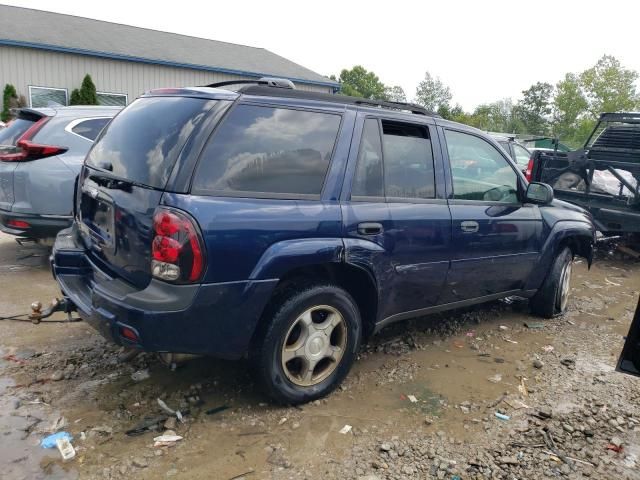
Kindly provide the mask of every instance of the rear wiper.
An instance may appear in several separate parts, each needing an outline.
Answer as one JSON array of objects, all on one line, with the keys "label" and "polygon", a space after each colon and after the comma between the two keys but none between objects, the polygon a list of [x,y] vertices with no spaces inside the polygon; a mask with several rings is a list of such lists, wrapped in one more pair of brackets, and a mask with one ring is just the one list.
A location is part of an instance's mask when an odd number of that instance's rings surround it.
[{"label": "rear wiper", "polygon": [[130,193],[132,185],[133,186],[137,184],[131,181],[113,178],[111,177],[95,174],[90,174],[89,177],[90,179],[99,185],[104,187],[108,189],[117,189],[125,191]]}]

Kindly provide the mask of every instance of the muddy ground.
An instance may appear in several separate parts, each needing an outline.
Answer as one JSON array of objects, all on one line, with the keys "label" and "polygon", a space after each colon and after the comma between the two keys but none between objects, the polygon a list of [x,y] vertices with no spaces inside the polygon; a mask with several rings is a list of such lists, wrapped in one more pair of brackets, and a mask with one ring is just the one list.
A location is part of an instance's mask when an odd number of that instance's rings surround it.
[{"label": "muddy ground", "polygon": [[[640,478],[640,380],[613,371],[637,303],[640,286],[640,263],[618,253],[602,252],[590,272],[582,260],[576,265],[569,311],[564,317],[542,322],[528,314],[526,302],[515,299],[394,325],[369,341],[344,385],[326,399],[296,408],[273,406],[254,386],[246,363],[201,358],[172,371],[150,355],[142,355],[127,363],[117,362],[120,352],[83,323],[55,323],[38,325],[0,320],[0,477],[10,479],[66,478],[107,479],[131,478],[236,479],[351,479],[596,478],[607,479]],[[33,300],[47,300],[59,294],[49,271],[47,250],[36,246],[19,246],[9,237],[0,235],[0,316],[25,313]],[[57,450],[46,450],[37,445],[42,438],[58,429],[71,432],[78,456],[64,464]],[[154,446],[154,439],[168,428],[184,438],[171,446]],[[184,424],[169,418],[157,403],[158,398],[184,414]],[[153,430],[132,437],[124,432],[146,424]]]}]

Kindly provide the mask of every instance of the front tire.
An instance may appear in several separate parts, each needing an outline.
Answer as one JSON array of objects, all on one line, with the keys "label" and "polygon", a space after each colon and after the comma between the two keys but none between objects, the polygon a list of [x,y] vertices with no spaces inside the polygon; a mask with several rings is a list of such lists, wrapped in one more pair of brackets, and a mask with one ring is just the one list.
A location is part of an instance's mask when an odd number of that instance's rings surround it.
[{"label": "front tire", "polygon": [[551,318],[566,312],[568,301],[573,261],[573,255],[569,247],[565,247],[561,251],[555,258],[550,271],[542,286],[530,301],[530,307],[532,312],[537,315],[547,318]]},{"label": "front tire", "polygon": [[362,334],[360,315],[356,303],[346,291],[333,285],[324,285],[293,292],[278,301],[267,310],[266,327],[258,334],[263,338],[257,340],[251,355],[253,370],[258,383],[268,395],[278,402],[285,404],[299,404],[325,396],[337,387],[347,375],[356,357]]}]

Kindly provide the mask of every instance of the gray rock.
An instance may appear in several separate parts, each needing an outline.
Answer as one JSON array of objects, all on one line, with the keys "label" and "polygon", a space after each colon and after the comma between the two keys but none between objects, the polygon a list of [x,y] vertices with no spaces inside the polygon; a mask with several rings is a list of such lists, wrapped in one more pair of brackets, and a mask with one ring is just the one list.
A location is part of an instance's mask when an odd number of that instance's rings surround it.
[{"label": "gray rock", "polygon": [[63,380],[64,376],[64,372],[60,370],[59,370],[50,375],[50,379],[53,381],[59,381]]},{"label": "gray rock", "polygon": [[551,408],[549,407],[540,407],[538,410],[538,415],[543,418],[547,419],[553,417],[553,412]]},{"label": "gray rock", "polygon": [[544,367],[544,363],[541,361],[537,359],[536,358],[533,362],[533,365],[536,369],[540,369]]},{"label": "gray rock", "polygon": [[565,431],[569,433],[573,433],[575,431],[574,427],[573,427],[569,424],[566,423],[562,425],[562,426]]},{"label": "gray rock", "polygon": [[148,461],[144,458],[141,457],[137,457],[132,460],[132,465],[138,468],[147,468],[149,465]]},{"label": "gray rock", "polygon": [[519,462],[516,456],[502,456],[498,458],[498,463],[505,465],[519,465]]},{"label": "gray rock", "polygon": [[611,438],[610,443],[616,447],[619,448],[623,445],[623,442],[619,437],[615,436]]},{"label": "gray rock", "polygon": [[388,452],[393,448],[391,444],[387,442],[385,442],[380,445],[380,450],[383,451]]}]

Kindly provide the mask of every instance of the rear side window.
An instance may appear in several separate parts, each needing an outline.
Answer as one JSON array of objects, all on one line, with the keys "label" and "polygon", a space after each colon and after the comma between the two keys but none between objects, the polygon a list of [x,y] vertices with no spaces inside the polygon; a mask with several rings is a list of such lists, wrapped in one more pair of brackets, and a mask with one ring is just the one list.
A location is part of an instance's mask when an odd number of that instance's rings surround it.
[{"label": "rear side window", "polygon": [[297,110],[249,105],[240,105],[233,110],[219,127],[203,152],[194,179],[192,191],[199,194],[242,195],[246,194],[307,195],[320,195],[323,186],[341,121],[341,115]]},{"label": "rear side window", "polygon": [[403,198],[407,199],[418,198],[427,199],[435,197],[435,182],[433,156],[432,149],[427,126],[382,121],[383,131],[383,143],[385,178],[385,192],[387,198]]},{"label": "rear side window", "polygon": [[371,197],[384,197],[382,154],[382,148],[378,120],[370,118],[365,120],[363,132],[352,189],[352,196]]},{"label": "rear side window", "polygon": [[72,127],[71,131],[76,134],[81,136],[91,141],[95,140],[100,132],[109,121],[109,118],[98,118],[94,119],[90,119],[77,123]]},{"label": "rear side window", "polygon": [[10,123],[6,128],[0,130],[0,145],[11,146],[15,146],[18,140],[30,127],[34,125],[35,121],[21,118],[17,118]]},{"label": "rear side window", "polygon": [[93,167],[111,171],[115,176],[156,188],[164,188],[180,152],[193,130],[213,106],[215,101],[194,98],[176,97],[148,97],[138,99],[113,119],[88,154],[86,164]]},{"label": "rear side window", "polygon": [[515,143],[513,146],[515,154],[515,159],[517,164],[520,165],[527,166],[531,155],[525,148]]}]

